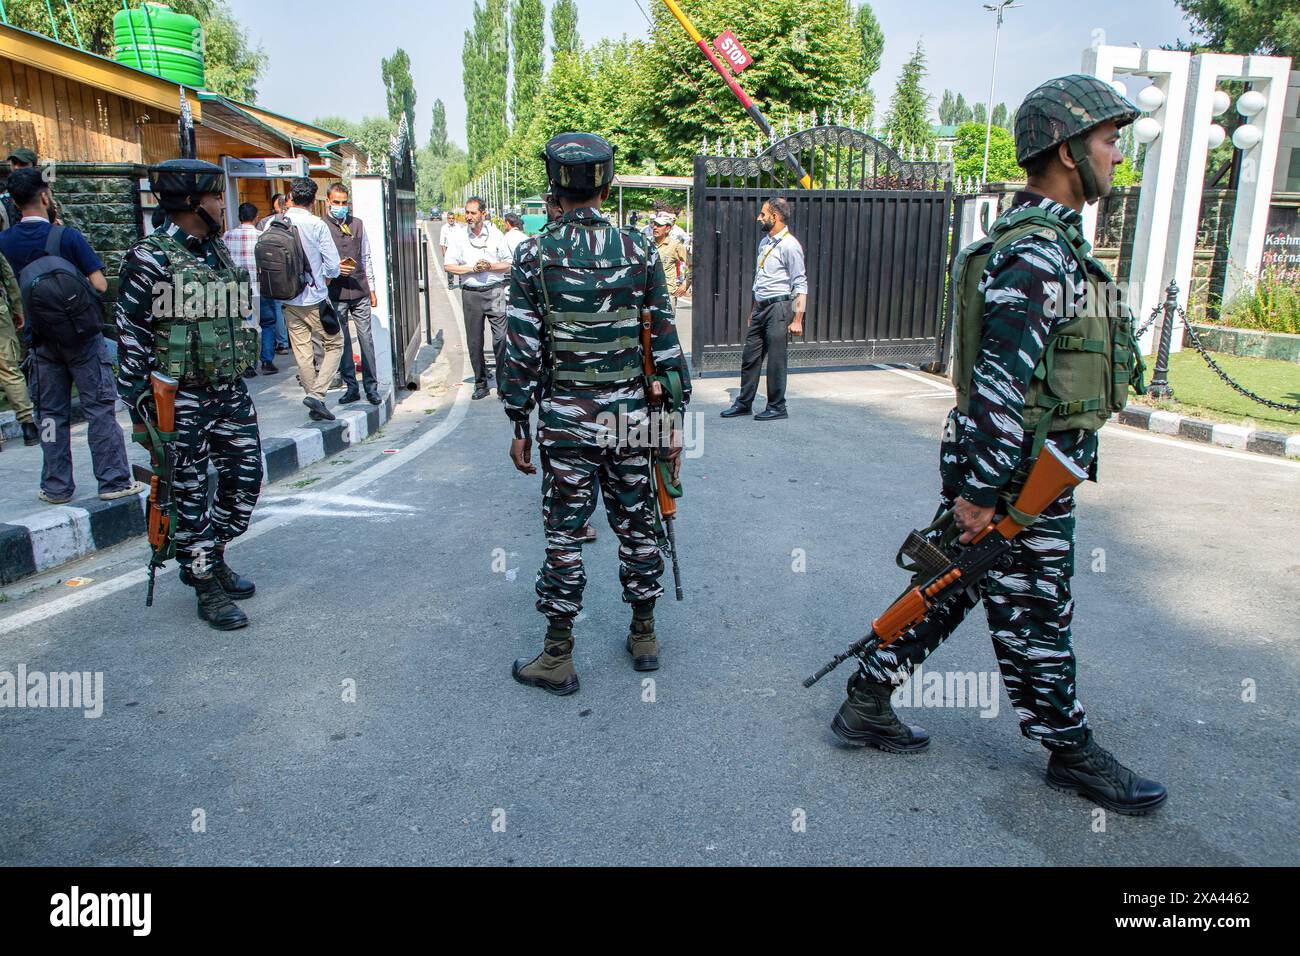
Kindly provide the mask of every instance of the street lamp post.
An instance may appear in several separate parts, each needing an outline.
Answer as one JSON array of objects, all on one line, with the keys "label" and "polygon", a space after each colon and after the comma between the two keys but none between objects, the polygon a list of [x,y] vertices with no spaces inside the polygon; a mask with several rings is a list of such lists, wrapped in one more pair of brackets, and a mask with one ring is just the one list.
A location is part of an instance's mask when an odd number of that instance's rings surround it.
[{"label": "street lamp post", "polygon": [[989,96],[986,108],[986,138],[981,185],[987,183],[988,171],[988,163],[991,141],[993,102],[997,70],[1000,35],[1006,9],[1018,8],[1022,5],[1008,0],[1003,0],[996,4],[984,4],[984,9],[997,14],[997,25],[995,35],[995,46]]}]

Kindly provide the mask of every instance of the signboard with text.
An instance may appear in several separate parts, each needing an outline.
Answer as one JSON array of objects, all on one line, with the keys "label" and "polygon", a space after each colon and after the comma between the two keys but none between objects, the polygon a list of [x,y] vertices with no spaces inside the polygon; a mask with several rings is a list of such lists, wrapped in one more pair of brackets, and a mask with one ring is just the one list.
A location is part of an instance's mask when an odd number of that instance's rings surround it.
[{"label": "signboard with text", "polygon": [[1300,283],[1300,207],[1273,205],[1270,210],[1263,254],[1261,258],[1261,272],[1271,272],[1279,274],[1290,281]]},{"label": "signboard with text", "polygon": [[731,30],[726,30],[713,41],[713,45],[720,54],[724,62],[737,74],[747,68],[754,61]]}]

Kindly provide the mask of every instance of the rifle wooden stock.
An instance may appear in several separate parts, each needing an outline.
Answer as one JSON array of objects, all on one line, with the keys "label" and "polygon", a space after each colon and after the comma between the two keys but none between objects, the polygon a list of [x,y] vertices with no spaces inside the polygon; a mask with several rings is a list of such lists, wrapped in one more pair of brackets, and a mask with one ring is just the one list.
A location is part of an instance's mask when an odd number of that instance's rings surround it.
[{"label": "rifle wooden stock", "polygon": [[[154,459],[154,473],[150,480],[147,514],[147,533],[150,546],[157,553],[165,547],[170,533],[170,501],[160,501],[163,481],[161,474],[169,465],[169,461],[156,461],[156,454],[151,447],[151,455]],[[175,431],[175,400],[178,389],[178,380],[154,371],[149,379],[153,403],[156,429],[160,432],[169,433]],[[142,426],[135,426],[135,431],[148,431]]]},{"label": "rifle wooden stock", "polygon": [[151,375],[150,384],[155,406],[157,419],[156,426],[160,432],[173,432],[175,428],[175,400],[178,389],[178,380],[154,371]]}]

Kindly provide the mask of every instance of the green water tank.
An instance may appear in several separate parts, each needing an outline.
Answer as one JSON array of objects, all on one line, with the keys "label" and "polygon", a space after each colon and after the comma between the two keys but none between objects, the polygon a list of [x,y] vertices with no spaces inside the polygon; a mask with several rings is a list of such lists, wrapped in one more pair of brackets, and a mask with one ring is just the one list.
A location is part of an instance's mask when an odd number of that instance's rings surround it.
[{"label": "green water tank", "polygon": [[120,11],[114,15],[115,61],[162,77],[171,81],[201,88],[205,86],[203,31],[199,20],[189,15],[177,13],[163,4],[146,3],[138,8]]}]

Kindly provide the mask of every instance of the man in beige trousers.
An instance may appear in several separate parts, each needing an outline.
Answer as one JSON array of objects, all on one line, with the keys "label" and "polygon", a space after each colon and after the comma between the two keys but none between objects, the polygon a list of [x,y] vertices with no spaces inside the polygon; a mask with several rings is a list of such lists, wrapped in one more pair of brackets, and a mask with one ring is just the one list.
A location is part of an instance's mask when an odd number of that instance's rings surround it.
[{"label": "man in beige trousers", "polygon": [[[335,420],[325,403],[328,386],[339,368],[343,346],[343,338],[337,315],[328,298],[328,282],[340,275],[340,258],[326,223],[311,212],[317,191],[317,184],[309,178],[298,178],[291,183],[287,216],[297,230],[302,246],[306,271],[304,275],[305,284],[298,296],[284,302],[283,309],[290,341],[302,384],[308,396],[303,400],[313,420]],[[313,353],[312,336],[318,336],[325,348],[318,364]]]}]

